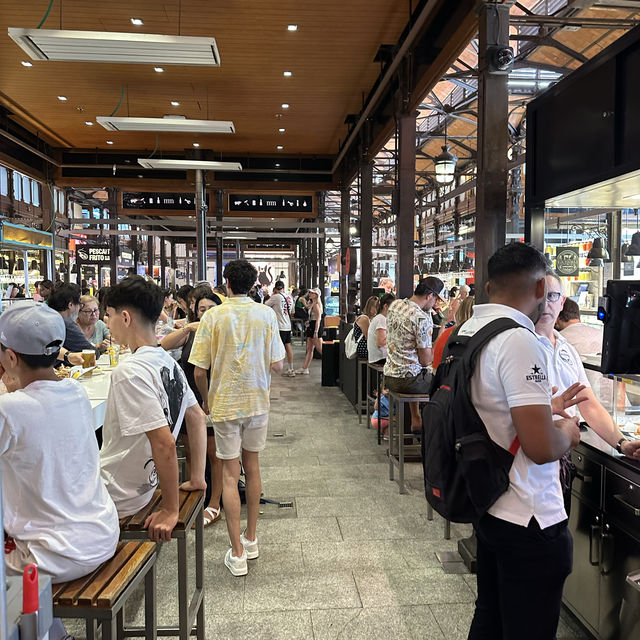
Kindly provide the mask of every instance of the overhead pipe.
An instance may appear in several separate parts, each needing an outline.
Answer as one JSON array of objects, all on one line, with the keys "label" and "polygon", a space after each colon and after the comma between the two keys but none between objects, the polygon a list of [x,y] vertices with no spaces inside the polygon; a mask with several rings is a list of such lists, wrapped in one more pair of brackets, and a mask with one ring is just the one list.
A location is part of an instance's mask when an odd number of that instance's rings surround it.
[{"label": "overhead pipe", "polygon": [[431,14],[437,2],[436,0],[427,1],[423,9],[416,19],[412,28],[403,42],[373,95],[368,101],[366,106],[359,119],[344,144],[332,168],[332,173],[336,172],[344,156],[356,137],[361,128],[394,75],[405,54],[411,46]]}]

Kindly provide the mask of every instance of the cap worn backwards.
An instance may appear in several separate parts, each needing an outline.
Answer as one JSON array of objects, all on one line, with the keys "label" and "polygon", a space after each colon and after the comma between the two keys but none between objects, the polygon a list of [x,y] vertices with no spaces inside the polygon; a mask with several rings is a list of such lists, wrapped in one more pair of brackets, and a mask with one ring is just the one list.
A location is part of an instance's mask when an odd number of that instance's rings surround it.
[{"label": "cap worn backwards", "polygon": [[57,352],[64,341],[66,336],[64,320],[58,312],[41,302],[36,302],[28,300],[12,304],[9,308],[0,315],[0,342],[6,347],[18,353],[26,355],[51,355]]}]

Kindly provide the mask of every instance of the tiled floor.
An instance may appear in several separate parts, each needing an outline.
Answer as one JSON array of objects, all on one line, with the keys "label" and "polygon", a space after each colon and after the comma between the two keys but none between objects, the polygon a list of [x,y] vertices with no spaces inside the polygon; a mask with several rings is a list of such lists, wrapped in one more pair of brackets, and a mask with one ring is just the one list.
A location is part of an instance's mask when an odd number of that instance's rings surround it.
[{"label": "tiled floor", "polygon": [[[266,505],[258,527],[260,558],[250,562],[249,574],[241,579],[232,577],[222,563],[229,542],[224,521],[205,531],[206,639],[263,639],[368,640],[385,639],[455,640],[466,638],[473,611],[475,576],[445,574],[435,555],[438,551],[457,551],[457,539],[468,536],[470,528],[452,525],[452,540],[443,540],[443,521],[438,518],[428,522],[418,463],[408,464],[409,495],[399,495],[397,485],[389,480],[384,446],[377,446],[375,432],[359,424],[355,412],[339,389],[320,386],[320,362],[313,361],[310,375],[292,379],[274,376],[268,446],[262,457],[264,495],[294,502],[293,510]],[[158,609],[160,624],[173,622],[175,608],[176,561],[175,544],[163,547],[158,563]],[[586,638],[568,616],[562,618],[557,640]],[[141,610],[130,614],[142,623]]]}]

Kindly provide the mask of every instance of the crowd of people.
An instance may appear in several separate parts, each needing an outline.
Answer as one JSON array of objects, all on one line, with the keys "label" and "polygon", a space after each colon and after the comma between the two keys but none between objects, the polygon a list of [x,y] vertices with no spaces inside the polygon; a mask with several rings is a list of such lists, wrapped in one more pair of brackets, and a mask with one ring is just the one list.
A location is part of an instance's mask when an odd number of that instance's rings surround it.
[{"label": "crowd of people", "polygon": [[[276,281],[270,293],[255,288],[257,270],[246,260],[232,260],[224,267],[225,287],[201,283],[171,291],[135,275],[92,296],[73,283],[41,284],[37,292],[42,301],[14,302],[0,317],[0,372],[9,392],[0,397],[0,451],[7,497],[3,506],[7,572],[18,573],[31,561],[56,581],[70,580],[89,573],[113,554],[119,535],[118,519],[136,513],[148,504],[158,484],[163,488],[161,506],[144,522],[151,540],[168,541],[178,518],[178,489],[206,491],[205,527],[219,522],[224,507],[230,544],[223,562],[234,577],[248,574],[249,561],[259,556],[257,523],[262,489],[259,455],[266,445],[271,374],[307,375],[314,350],[322,351],[323,307],[320,289],[287,291],[283,281]],[[628,442],[593,392],[579,355],[600,350],[603,338],[581,322],[578,309],[540,251],[520,242],[500,248],[488,261],[487,303],[475,305],[475,291],[466,285],[452,291],[435,275],[420,279],[410,299],[396,299],[391,290],[367,300],[352,329],[359,357],[384,367],[382,392],[375,404],[372,425],[387,435],[390,392],[429,395],[433,377],[453,336],[472,336],[497,318],[511,318],[519,325],[492,338],[480,353],[470,384],[471,400],[491,439],[506,450],[518,439],[507,490],[475,524],[478,541],[478,597],[469,639],[504,637],[552,638],[558,623],[562,588],[572,564],[571,537],[567,527],[572,470],[567,452],[580,441],[577,410],[599,436],[625,456],[640,458],[640,441]],[[129,347],[131,354],[112,370],[100,450],[92,430],[91,407],[82,385],[55,373],[56,366],[75,363],[86,349],[101,353],[113,343]],[[293,322],[305,323],[306,348],[303,366],[295,370],[291,338]],[[187,454],[187,480],[179,485],[176,439],[181,438]],[[417,440],[423,435],[422,416],[417,402],[411,404],[411,431]],[[246,477],[246,527],[241,527],[240,473]],[[58,621],[51,638],[66,637]],[[159,336],[158,325],[171,328]]]}]

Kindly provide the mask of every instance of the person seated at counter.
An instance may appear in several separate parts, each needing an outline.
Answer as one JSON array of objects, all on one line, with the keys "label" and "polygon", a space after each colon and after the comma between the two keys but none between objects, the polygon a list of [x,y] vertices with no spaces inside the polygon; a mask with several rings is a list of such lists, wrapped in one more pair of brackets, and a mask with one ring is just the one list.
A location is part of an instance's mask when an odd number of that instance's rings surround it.
[{"label": "person seated at counter", "polygon": [[38,293],[44,302],[47,302],[54,289],[54,285],[51,280],[45,279],[39,283],[38,288]]},{"label": "person seated at counter", "polygon": [[65,350],[73,352],[80,352],[86,349],[96,349],[83,333],[76,322],[78,318],[81,305],[81,297],[80,288],[77,284],[69,283],[60,283],[54,289],[47,302],[50,307],[58,312],[63,317],[66,331],[66,336],[62,346]]},{"label": "person seated at counter", "polygon": [[[41,302],[25,301],[13,305],[0,316],[0,376],[8,375],[17,382],[18,390],[0,396],[0,458],[3,468],[3,520],[5,532],[5,562],[8,575],[21,575],[28,563],[35,563],[41,573],[51,576],[53,583],[74,580],[86,575],[113,556],[119,537],[117,512],[100,476],[99,453],[92,427],[92,409],[86,392],[79,381],[59,378],[52,368],[65,337],[65,324],[60,314]],[[49,635],[52,640],[67,637],[61,622],[56,619]]]},{"label": "person seated at counter", "polygon": [[106,297],[106,322],[114,342],[129,345],[132,354],[112,371],[105,417],[101,455],[102,477],[121,517],[133,515],[149,503],[159,483],[162,488],[161,508],[150,515],[145,522],[150,539],[158,542],[169,540],[179,514],[178,469],[175,442],[182,420],[186,422],[191,451],[190,480],[179,487],[185,491],[206,490],[205,473],[206,439],[205,416],[188,384],[184,373],[178,364],[157,342],[155,326],[163,308],[164,296],[161,288],[138,275],[125,279],[111,288]]},{"label": "person seated at counter", "polygon": [[93,296],[85,295],[80,297],[80,308],[77,320],[77,324],[85,337],[91,344],[101,352],[106,351],[110,344],[110,333],[104,321],[99,318],[99,302],[97,298]]},{"label": "person seated at counter", "polygon": [[[640,459],[640,441],[628,441],[619,430],[612,417],[597,399],[591,387],[577,350],[561,332],[556,331],[554,327],[565,302],[565,298],[562,281],[552,270],[548,270],[546,277],[547,289],[545,308],[535,327],[541,343],[545,349],[547,360],[547,369],[554,392],[561,394],[577,382],[586,387],[579,395],[579,412],[587,423],[603,440],[623,454],[629,457]],[[564,464],[561,460],[561,478],[565,500],[565,507],[568,513],[571,486],[570,463],[566,458]],[[570,408],[566,412],[576,415],[576,409]]]}]

